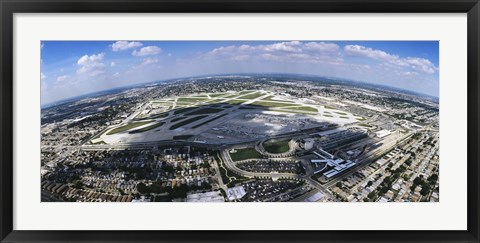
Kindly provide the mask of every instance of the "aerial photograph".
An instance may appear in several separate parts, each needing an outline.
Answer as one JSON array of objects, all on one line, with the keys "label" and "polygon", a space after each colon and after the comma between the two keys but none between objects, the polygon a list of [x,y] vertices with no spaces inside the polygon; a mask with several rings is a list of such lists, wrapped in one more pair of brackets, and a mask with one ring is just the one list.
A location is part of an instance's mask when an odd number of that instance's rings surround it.
[{"label": "aerial photograph", "polygon": [[41,142],[40,167],[41,187],[40,202],[197,202],[206,203],[229,202],[439,202],[439,41],[334,41],[312,40],[230,41],[171,41],[114,40],[110,41],[44,41],[40,42]]}]

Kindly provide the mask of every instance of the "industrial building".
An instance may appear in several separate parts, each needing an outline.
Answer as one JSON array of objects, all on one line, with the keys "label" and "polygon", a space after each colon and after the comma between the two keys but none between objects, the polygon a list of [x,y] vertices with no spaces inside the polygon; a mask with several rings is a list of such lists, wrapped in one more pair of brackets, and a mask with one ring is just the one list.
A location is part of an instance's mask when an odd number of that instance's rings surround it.
[{"label": "industrial building", "polygon": [[383,130],[375,132],[376,136],[380,138],[386,137],[387,136],[391,134],[391,132],[387,130]]},{"label": "industrial building", "polygon": [[[319,157],[321,159],[317,160],[311,160],[312,163],[327,163],[328,168],[333,168],[322,174],[327,178],[325,179],[329,179],[346,170],[350,168],[356,164],[355,162],[348,160],[344,160],[339,158],[335,159],[334,156],[322,149],[318,149],[318,152],[314,151],[313,153]],[[316,171],[319,172],[321,171]]]}]

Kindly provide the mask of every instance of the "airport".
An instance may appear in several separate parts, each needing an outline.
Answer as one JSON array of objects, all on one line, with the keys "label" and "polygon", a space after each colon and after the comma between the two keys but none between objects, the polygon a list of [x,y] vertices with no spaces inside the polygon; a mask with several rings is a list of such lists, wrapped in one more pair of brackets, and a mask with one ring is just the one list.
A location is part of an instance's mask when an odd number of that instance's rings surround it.
[{"label": "airport", "polygon": [[[344,86],[323,86],[313,82],[293,82],[265,81],[261,78],[255,78],[256,82],[249,83],[250,77],[232,76],[189,80],[162,86],[147,86],[101,97],[84,99],[69,105],[54,107],[42,114],[42,194],[42,201],[143,202],[331,202],[346,201],[351,202],[438,201],[438,112],[436,104],[416,98],[405,98],[400,103],[390,98],[402,94],[371,91]],[[402,110],[409,114],[418,114],[419,119],[397,119]],[[77,127],[90,127],[88,132],[82,131]],[[415,105],[408,103],[408,99],[415,99]],[[76,108],[80,111],[77,115],[71,110]],[[314,89],[315,96],[307,93]]]}]

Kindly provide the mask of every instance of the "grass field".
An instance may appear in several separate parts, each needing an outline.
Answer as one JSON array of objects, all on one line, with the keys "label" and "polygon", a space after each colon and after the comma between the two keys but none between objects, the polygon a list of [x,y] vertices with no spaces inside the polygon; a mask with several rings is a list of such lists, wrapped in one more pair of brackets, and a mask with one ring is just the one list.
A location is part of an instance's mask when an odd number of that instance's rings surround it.
[{"label": "grass field", "polygon": [[173,130],[177,128],[181,127],[185,125],[187,125],[196,121],[202,119],[209,116],[205,115],[201,115],[203,116],[199,116],[188,119],[177,123],[173,125],[168,129]]},{"label": "grass field", "polygon": [[347,119],[349,119],[349,117],[345,116],[340,116],[340,118]]},{"label": "grass field", "polygon": [[239,94],[237,93],[233,94],[231,94],[223,97],[221,97],[225,99],[226,98],[233,98],[239,96]]},{"label": "grass field", "polygon": [[238,161],[245,160],[249,159],[262,158],[262,155],[257,151],[253,148],[245,148],[243,149],[236,149],[238,150],[234,153],[230,153],[230,157],[231,157],[233,161]]},{"label": "grass field", "polygon": [[243,95],[244,94],[248,94],[256,91],[252,90],[244,90],[239,92],[238,93],[238,94]]},{"label": "grass field", "polygon": [[349,115],[346,113],[338,111],[334,111],[334,113],[341,115]]},{"label": "grass field", "polygon": [[177,102],[191,102],[189,103],[203,101],[208,99],[208,97],[181,97],[183,98],[179,98],[178,97]]},{"label": "grass field", "polygon": [[223,109],[215,108],[207,108],[209,107],[205,108],[198,109],[192,112],[185,114],[188,115],[195,115],[208,114],[217,113],[223,111]]},{"label": "grass field", "polygon": [[312,107],[306,106],[298,106],[294,107],[288,107],[284,109],[287,109],[295,111],[300,111],[313,112],[317,113],[318,111],[317,109]]},{"label": "grass field", "polygon": [[252,94],[245,95],[237,98],[240,99],[249,99],[249,100],[257,98],[262,96],[265,94],[259,93],[254,93]]},{"label": "grass field", "polygon": [[110,135],[125,131],[130,129],[138,127],[152,122],[150,121],[145,121],[141,122],[134,122],[127,124],[123,126],[118,127],[107,132],[107,135]]},{"label": "grass field", "polygon": [[208,101],[207,101],[204,103],[210,104],[219,103],[223,103],[224,101],[224,100],[220,98],[221,99],[215,98],[213,99],[212,99]]},{"label": "grass field", "polygon": [[288,151],[289,150],[289,146],[288,141],[287,141],[283,140],[285,141],[267,142],[263,144],[263,145],[265,149],[267,152],[276,154],[280,153],[284,153]]},{"label": "grass field", "polygon": [[154,129],[163,125],[164,124],[166,123],[162,122],[159,122],[157,123],[156,123],[152,125],[138,129],[130,131],[129,133],[132,134],[139,133]]},{"label": "grass field", "polygon": [[246,102],[246,100],[229,100],[224,102],[226,103],[235,105],[236,104],[240,104]]},{"label": "grass field", "polygon": [[210,97],[220,97],[224,95],[226,95],[226,93],[212,93],[214,94],[209,94]]},{"label": "grass field", "polygon": [[325,114],[322,116],[329,117],[333,117],[333,116],[329,114]]}]

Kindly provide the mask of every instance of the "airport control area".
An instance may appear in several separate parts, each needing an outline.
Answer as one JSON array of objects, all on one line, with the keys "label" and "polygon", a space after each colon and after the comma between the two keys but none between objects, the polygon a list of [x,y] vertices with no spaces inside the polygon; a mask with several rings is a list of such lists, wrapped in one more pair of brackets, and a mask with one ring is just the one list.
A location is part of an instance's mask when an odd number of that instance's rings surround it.
[{"label": "airport control area", "polygon": [[280,75],[236,75],[203,77],[173,80],[122,89],[82,98],[42,109],[42,170],[42,201],[130,202],[439,202],[439,160],[438,99],[372,85],[352,85],[345,81],[319,77]]}]

